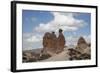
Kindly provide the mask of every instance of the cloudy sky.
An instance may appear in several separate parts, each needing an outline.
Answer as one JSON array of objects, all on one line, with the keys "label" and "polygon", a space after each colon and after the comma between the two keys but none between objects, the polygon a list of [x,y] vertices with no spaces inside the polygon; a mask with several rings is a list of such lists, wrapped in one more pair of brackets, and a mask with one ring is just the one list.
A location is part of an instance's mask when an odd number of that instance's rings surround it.
[{"label": "cloudy sky", "polygon": [[22,22],[23,38],[23,50],[34,49],[43,47],[42,46],[42,38],[45,32],[50,32],[55,31],[57,36],[58,36],[58,32],[59,28],[63,29],[63,33],[65,37],[66,41],[66,46],[71,45],[75,45],[79,37],[82,36],[86,39],[87,42],[90,42],[91,32],[91,14],[89,13],[84,13],[68,12],[59,12],[45,11],[41,11],[27,10],[23,10],[22,15]]}]

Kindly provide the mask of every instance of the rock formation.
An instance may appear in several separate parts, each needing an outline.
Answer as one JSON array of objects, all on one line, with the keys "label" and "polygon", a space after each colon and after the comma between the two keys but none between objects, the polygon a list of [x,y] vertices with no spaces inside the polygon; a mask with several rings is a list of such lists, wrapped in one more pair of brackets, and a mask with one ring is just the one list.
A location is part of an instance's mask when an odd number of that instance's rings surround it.
[{"label": "rock formation", "polygon": [[40,55],[34,52],[28,51],[23,51],[23,62],[33,62],[37,61],[37,60],[39,56]]},{"label": "rock formation", "polygon": [[57,39],[57,53],[59,53],[63,51],[65,46],[65,38],[62,32],[62,29],[59,29],[59,35]]},{"label": "rock formation", "polygon": [[48,54],[48,53],[52,55],[52,54],[56,52],[56,36],[54,34],[47,32],[46,32],[43,38],[43,52],[42,50],[43,54]]},{"label": "rock formation", "polygon": [[61,29],[60,31],[59,29],[59,35],[57,38],[54,32],[51,33],[47,32],[44,34],[43,41],[43,48],[38,49],[34,50],[23,51],[23,62],[38,62],[42,61],[40,62],[45,61],[60,61],[75,60],[80,60],[91,59],[91,43],[87,43],[83,37],[81,37],[78,39],[76,47],[70,48],[72,47],[65,46],[65,40],[64,36]]},{"label": "rock formation", "polygon": [[84,38],[82,37],[80,37],[77,43],[77,47],[76,48],[79,52],[83,53],[83,52],[88,46],[88,45]]},{"label": "rock formation", "polygon": [[90,43],[88,44],[83,37],[80,37],[77,43],[76,49],[79,53],[80,51],[80,56],[77,58],[81,60],[82,59],[90,59],[91,57],[91,47]]},{"label": "rock formation", "polygon": [[62,35],[62,31],[63,30],[59,29],[59,34],[58,39],[53,31],[52,33],[47,32],[44,34],[43,41],[43,48],[42,52],[45,54],[50,54],[51,55],[59,53],[63,51],[64,49],[65,43],[65,39],[63,33]]},{"label": "rock formation", "polygon": [[82,37],[80,37],[77,44],[79,45],[82,44],[87,44],[84,38]]}]

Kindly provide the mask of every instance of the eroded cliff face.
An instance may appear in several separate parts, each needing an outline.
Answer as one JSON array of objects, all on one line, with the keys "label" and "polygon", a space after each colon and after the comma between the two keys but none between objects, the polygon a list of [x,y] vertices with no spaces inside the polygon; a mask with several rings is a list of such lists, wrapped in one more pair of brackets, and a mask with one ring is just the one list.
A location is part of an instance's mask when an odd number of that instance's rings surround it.
[{"label": "eroded cliff face", "polygon": [[80,52],[79,60],[80,59],[90,59],[91,57],[91,47],[90,43],[87,43],[85,39],[82,37],[80,37],[77,43],[77,45],[75,49],[76,51]]},{"label": "eroded cliff face", "polygon": [[81,53],[84,53],[84,51],[88,46],[89,48],[89,46],[83,37],[80,37],[77,43],[76,50],[77,50]]},{"label": "eroded cliff face", "polygon": [[48,32],[46,33],[45,34],[43,38],[43,52],[51,54],[51,55],[54,54],[62,52],[64,49],[65,43],[65,39],[63,34],[59,34],[58,38],[57,39],[56,35]]}]

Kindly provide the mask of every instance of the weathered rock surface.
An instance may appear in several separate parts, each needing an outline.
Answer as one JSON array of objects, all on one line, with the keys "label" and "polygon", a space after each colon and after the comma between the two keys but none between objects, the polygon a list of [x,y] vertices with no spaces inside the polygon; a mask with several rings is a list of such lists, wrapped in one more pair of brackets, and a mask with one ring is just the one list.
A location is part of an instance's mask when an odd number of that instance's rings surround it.
[{"label": "weathered rock surface", "polygon": [[63,34],[61,34],[63,33],[59,34],[58,39],[54,33],[45,32],[47,33],[44,34],[43,41],[43,48],[42,52],[45,54],[47,54],[47,53],[51,55],[54,54],[62,52],[64,49],[65,43],[65,39]]},{"label": "weathered rock surface", "polygon": [[52,34],[48,32],[46,33],[45,34],[43,38],[43,48],[42,48],[38,50],[36,49],[37,50],[23,51],[23,62],[38,62],[42,61],[40,62],[51,61],[60,61],[75,60],[80,60],[91,59],[91,43],[87,43],[83,37],[80,37],[78,41],[77,42],[77,46],[76,44],[75,48],[69,48],[69,47],[64,45],[65,43],[65,39],[63,35],[61,33],[57,39],[56,37],[53,33],[53,36]]},{"label": "weathered rock surface", "polygon": [[89,46],[83,37],[80,37],[77,43],[76,50],[83,54],[85,49],[88,47],[89,47]]},{"label": "weathered rock surface", "polygon": [[[23,51],[23,56],[22,54],[23,58],[23,62],[27,63],[28,62],[36,62],[42,60],[47,59],[52,56],[48,54],[42,54],[40,57],[41,52],[36,53],[36,50],[28,50],[30,51],[27,50],[25,51]],[[38,51],[39,51],[39,50],[38,49]]]},{"label": "weathered rock surface", "polygon": [[57,53],[59,53],[63,51],[65,46],[65,38],[63,34],[61,33],[60,33],[57,39]]},{"label": "weathered rock surface", "polygon": [[23,51],[23,62],[33,62],[37,61],[37,60],[39,56],[39,54],[31,51]]},{"label": "weathered rock surface", "polygon": [[45,34],[43,38],[43,48],[42,53],[44,54],[48,54],[53,55],[51,54],[56,53],[56,37],[50,33],[49,32],[45,33]]}]

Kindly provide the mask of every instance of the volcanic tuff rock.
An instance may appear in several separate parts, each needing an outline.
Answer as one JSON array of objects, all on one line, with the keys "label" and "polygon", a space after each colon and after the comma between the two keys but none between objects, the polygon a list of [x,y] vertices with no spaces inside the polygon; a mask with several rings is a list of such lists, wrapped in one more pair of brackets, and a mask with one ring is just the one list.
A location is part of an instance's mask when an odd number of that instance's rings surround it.
[{"label": "volcanic tuff rock", "polygon": [[[76,50],[80,52],[81,53],[85,53],[86,50],[88,49],[89,49],[90,46],[89,46],[83,37],[80,37],[77,43]],[[88,51],[89,51],[90,50],[88,50]]]},{"label": "volcanic tuff rock", "polygon": [[64,49],[65,43],[65,39],[63,35],[64,34],[60,34],[58,37],[58,39],[55,34],[47,32],[44,34],[43,41],[43,51],[42,52],[46,54],[47,53],[52,54],[50,55],[62,52]]}]

